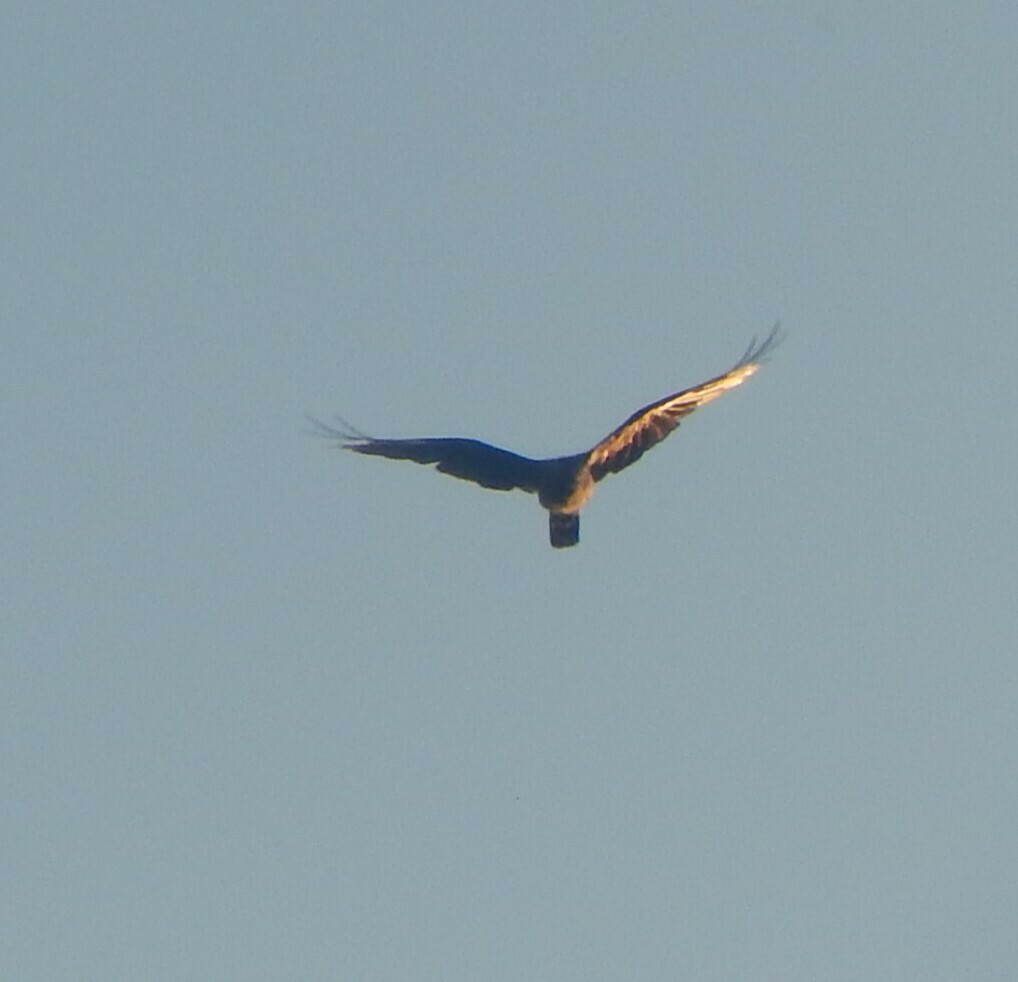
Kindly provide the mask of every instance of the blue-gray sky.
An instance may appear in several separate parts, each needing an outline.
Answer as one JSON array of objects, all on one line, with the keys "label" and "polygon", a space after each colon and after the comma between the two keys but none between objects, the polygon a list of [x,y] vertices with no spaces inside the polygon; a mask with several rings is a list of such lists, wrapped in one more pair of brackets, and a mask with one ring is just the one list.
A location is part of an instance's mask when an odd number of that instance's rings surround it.
[{"label": "blue-gray sky", "polygon": [[[3,592],[0,976],[25,982],[56,979],[705,980],[1014,979],[1018,792],[1016,312],[1018,308],[1018,13],[1007,3],[466,4],[61,3],[18,6],[0,37],[0,108],[3,125]],[[635,468],[598,486],[575,550],[550,550],[545,515],[531,498],[482,491],[417,467],[343,454],[305,434],[302,413],[339,414],[377,435],[474,435],[535,456],[581,451],[644,403],[724,370],[779,317],[788,336],[769,364],[743,387],[700,411]]]}]

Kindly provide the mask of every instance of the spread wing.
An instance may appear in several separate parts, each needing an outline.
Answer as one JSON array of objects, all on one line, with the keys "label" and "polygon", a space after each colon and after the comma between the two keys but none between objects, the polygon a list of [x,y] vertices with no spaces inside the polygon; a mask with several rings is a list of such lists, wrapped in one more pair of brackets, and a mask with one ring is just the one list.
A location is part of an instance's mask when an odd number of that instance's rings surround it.
[{"label": "spread wing", "polygon": [[540,475],[540,462],[474,439],[456,438],[380,439],[366,436],[344,423],[344,429],[333,428],[311,417],[320,434],[340,441],[344,448],[363,454],[410,461],[422,464],[436,464],[439,472],[476,483],[485,488],[501,490],[521,489],[530,492],[537,491]]},{"label": "spread wing", "polygon": [[699,407],[740,384],[756,372],[763,360],[773,349],[779,340],[779,325],[776,324],[764,340],[758,344],[755,337],[746,352],[736,365],[726,373],[694,387],[669,396],[640,409],[593,448],[587,456],[587,465],[595,482],[609,474],[618,472],[636,461],[648,450],[663,440],[678,426],[680,421]]}]

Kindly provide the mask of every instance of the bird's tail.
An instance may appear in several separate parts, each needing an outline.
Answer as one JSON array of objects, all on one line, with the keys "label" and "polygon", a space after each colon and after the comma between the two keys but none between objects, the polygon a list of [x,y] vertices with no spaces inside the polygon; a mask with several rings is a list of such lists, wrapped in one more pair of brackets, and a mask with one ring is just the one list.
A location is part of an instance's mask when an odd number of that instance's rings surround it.
[{"label": "bird's tail", "polygon": [[549,524],[550,542],[553,547],[562,548],[575,545],[579,540],[579,513],[563,513],[549,512]]}]

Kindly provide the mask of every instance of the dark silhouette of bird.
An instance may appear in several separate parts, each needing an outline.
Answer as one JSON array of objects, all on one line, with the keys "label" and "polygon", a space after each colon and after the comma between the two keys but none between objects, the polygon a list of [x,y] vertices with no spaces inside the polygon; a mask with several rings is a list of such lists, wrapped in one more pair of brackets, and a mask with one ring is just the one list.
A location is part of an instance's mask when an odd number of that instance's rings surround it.
[{"label": "dark silhouette of bird", "polygon": [[688,414],[751,377],[780,340],[777,323],[759,345],[755,337],[742,358],[727,372],[701,384],[666,397],[641,408],[588,451],[570,456],[534,460],[471,438],[377,439],[363,434],[341,420],[342,428],[331,427],[310,416],[320,434],[339,441],[342,447],[363,454],[437,465],[437,471],[496,490],[518,489],[537,494],[540,504],[549,511],[550,544],[557,548],[573,546],[579,541],[579,511],[593,493],[594,485],[608,474],[617,473],[638,460],[645,452],[666,438]]}]

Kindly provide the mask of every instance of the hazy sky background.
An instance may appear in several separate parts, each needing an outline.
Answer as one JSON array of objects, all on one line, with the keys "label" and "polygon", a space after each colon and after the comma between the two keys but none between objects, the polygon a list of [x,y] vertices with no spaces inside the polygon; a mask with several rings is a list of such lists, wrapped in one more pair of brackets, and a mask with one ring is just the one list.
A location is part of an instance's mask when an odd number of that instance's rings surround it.
[{"label": "hazy sky background", "polygon": [[[1018,508],[1018,322],[1018,13],[1013,3],[256,3],[16,3],[0,36],[3,379],[0,978],[20,980],[605,980],[1012,980],[1018,976]],[[537,457],[583,450],[646,402],[723,371],[778,318],[787,339],[749,383],[698,413],[636,467],[597,486],[576,550],[551,550],[545,514],[531,498],[483,491],[418,467],[346,455],[306,434],[302,413],[341,414],[375,435],[474,435]]]}]

